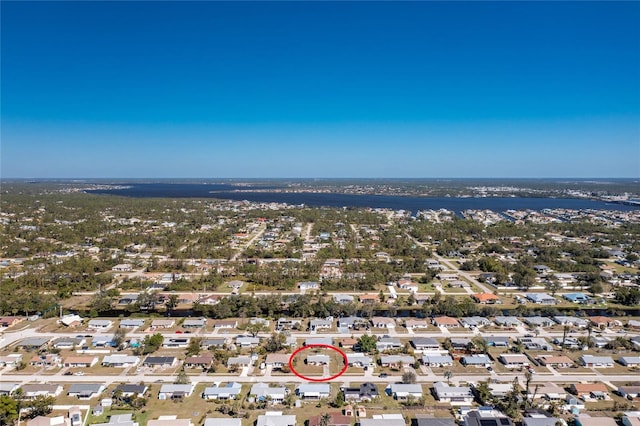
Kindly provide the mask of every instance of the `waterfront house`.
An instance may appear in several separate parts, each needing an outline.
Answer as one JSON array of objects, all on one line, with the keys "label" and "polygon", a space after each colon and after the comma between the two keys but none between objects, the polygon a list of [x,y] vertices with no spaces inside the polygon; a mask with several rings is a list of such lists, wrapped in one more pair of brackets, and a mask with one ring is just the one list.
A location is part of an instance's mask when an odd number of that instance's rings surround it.
[{"label": "waterfront house", "polygon": [[438,317],[434,317],[432,320],[433,325],[438,326],[436,327],[453,328],[458,327],[461,325],[460,324],[456,318],[454,318],[446,316],[440,316]]}]

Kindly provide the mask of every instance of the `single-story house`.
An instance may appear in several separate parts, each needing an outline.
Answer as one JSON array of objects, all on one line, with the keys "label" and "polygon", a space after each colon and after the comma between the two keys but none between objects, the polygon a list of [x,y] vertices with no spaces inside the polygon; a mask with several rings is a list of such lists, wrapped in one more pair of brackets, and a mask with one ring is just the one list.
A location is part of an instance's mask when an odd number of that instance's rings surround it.
[{"label": "single-story house", "polygon": [[591,323],[595,326],[600,328],[609,327],[621,327],[622,323],[618,320],[611,318],[603,316],[593,316],[588,318]]},{"label": "single-story house", "polygon": [[50,396],[57,397],[62,393],[63,389],[62,385],[53,384],[26,384],[21,386],[23,397],[30,399],[35,398],[39,396]]},{"label": "single-story house", "polygon": [[80,399],[91,399],[96,397],[100,394],[105,390],[105,385],[100,383],[75,383],[70,386],[67,395],[70,396],[74,396]]},{"label": "single-story house", "polygon": [[438,355],[426,354],[422,356],[422,361],[423,365],[433,367],[438,367],[453,366],[453,358],[449,355]]},{"label": "single-story house", "polygon": [[169,337],[171,338],[166,338],[163,340],[162,347],[167,348],[187,348],[189,344],[190,340],[190,338],[186,337]]},{"label": "single-story house", "polygon": [[476,293],[471,295],[471,298],[475,301],[480,304],[500,304],[502,303],[501,299],[497,296],[493,294],[489,293]]},{"label": "single-story house", "polygon": [[175,320],[171,319],[153,319],[151,323],[151,327],[154,328],[171,328],[175,326]]},{"label": "single-story house", "polygon": [[[340,413],[328,413],[329,418],[326,424],[328,426],[351,426],[352,417],[343,415]],[[324,425],[323,421],[322,416],[318,415],[310,417],[308,422],[308,426],[320,426]]]},{"label": "single-story house", "polygon": [[526,317],[523,319],[526,324],[533,327],[550,327],[556,324],[555,323],[552,319],[551,319],[547,317],[537,316],[534,316],[530,317]]},{"label": "single-story house", "polygon": [[608,395],[609,389],[605,384],[601,382],[597,382],[595,383],[575,383],[570,385],[570,392],[575,395],[579,397],[588,396],[595,392],[603,393]]},{"label": "single-story house", "polygon": [[415,363],[415,358],[410,355],[384,355],[380,357],[380,362],[381,366],[395,368],[399,367],[401,363],[405,366],[413,366]]},{"label": "single-story house", "polygon": [[347,353],[348,365],[352,367],[358,367],[362,368],[371,366],[373,363],[372,357],[364,355],[363,353]]},{"label": "single-story house", "polygon": [[574,361],[570,358],[566,356],[562,355],[539,355],[535,358],[541,365],[546,366],[556,367],[563,368],[568,368],[574,365]]},{"label": "single-story house", "polygon": [[252,361],[251,357],[247,356],[238,356],[236,357],[229,357],[227,361],[227,366],[228,368],[237,367],[246,367],[251,365]]},{"label": "single-story house", "polygon": [[296,415],[285,415],[281,412],[276,412],[268,411],[263,415],[259,415],[256,422],[256,426],[296,426],[297,422],[296,419]]},{"label": "single-story house", "polygon": [[113,321],[110,320],[92,319],[88,322],[87,327],[89,329],[98,331],[102,331],[110,329],[113,325]]},{"label": "single-story house", "polygon": [[309,323],[309,330],[314,331],[322,329],[331,329],[333,325],[333,319],[328,318],[326,319],[311,319]]},{"label": "single-story house", "polygon": [[504,364],[506,368],[518,368],[527,367],[531,364],[527,356],[522,354],[501,354],[498,359]]},{"label": "single-story house", "polygon": [[626,397],[636,398],[640,397],[640,388],[639,384],[634,386],[619,386],[618,389],[618,393],[623,397],[628,398]]},{"label": "single-story house", "polygon": [[638,356],[628,356],[626,357],[620,357],[619,356],[618,361],[621,365],[629,367],[640,367],[640,357]]},{"label": "single-story house", "polygon": [[241,347],[242,348],[250,348],[257,347],[260,343],[260,339],[259,337],[247,336],[238,336],[235,341],[236,345]]},{"label": "single-story house", "polygon": [[148,386],[141,384],[140,385],[134,384],[119,384],[114,390],[114,394],[119,391],[124,397],[131,397],[135,395],[142,396],[146,394],[148,390]]},{"label": "single-story house", "polygon": [[519,327],[523,326],[523,324],[519,319],[514,316],[498,316],[494,317],[494,323],[499,326],[506,327]]},{"label": "single-story house", "polygon": [[69,356],[64,359],[63,364],[64,367],[79,367],[88,368],[93,366],[98,363],[99,360],[98,357],[84,356]]},{"label": "single-story house", "polygon": [[173,367],[177,365],[177,360],[175,357],[167,356],[148,356],[143,362],[143,366],[148,367],[162,367],[164,368],[169,367]]},{"label": "single-story house", "polygon": [[586,367],[609,368],[614,366],[614,362],[612,358],[608,356],[596,356],[585,354],[580,357],[579,361],[582,365]]},{"label": "single-story house", "polygon": [[449,386],[447,383],[441,382],[434,383],[433,391],[435,398],[439,401],[453,403],[471,404],[474,398],[471,388],[467,386],[461,386],[457,387]]},{"label": "single-story house", "polygon": [[311,281],[307,281],[305,282],[299,282],[298,284],[298,288],[305,291],[308,290],[316,290],[320,289],[320,284],[319,282]]},{"label": "single-story house", "polygon": [[419,351],[434,351],[440,349],[440,345],[438,341],[434,338],[428,337],[414,337],[411,339],[411,343],[414,348]]},{"label": "single-story house", "polygon": [[158,396],[159,401],[160,400],[179,399],[191,396],[195,387],[195,385],[191,383],[187,384],[163,384],[160,389]]},{"label": "single-story house", "polygon": [[203,348],[210,348],[212,347],[217,348],[221,348],[227,344],[227,338],[223,337],[216,337],[212,338],[208,337],[209,338],[203,338],[200,342],[200,347]]},{"label": "single-story house", "polygon": [[589,325],[589,321],[585,319],[576,317],[566,316],[554,316],[553,318],[558,324],[563,325],[568,325],[581,328],[585,328]]},{"label": "single-story house", "polygon": [[376,347],[378,351],[383,352],[388,350],[399,349],[403,347],[403,345],[399,338],[386,336],[382,336],[377,343],[376,341]]},{"label": "single-story house", "polygon": [[332,345],[333,343],[332,338],[330,337],[315,337],[313,338],[307,338],[304,343],[304,346],[315,345]]},{"label": "single-story house", "polygon": [[188,368],[210,368],[213,363],[213,355],[204,355],[194,356],[190,356],[186,358],[184,362],[184,366]]},{"label": "single-story house", "polygon": [[306,357],[306,363],[310,365],[329,365],[330,361],[330,359],[329,355],[323,354],[313,354]]},{"label": "single-story house", "polygon": [[141,327],[145,324],[145,320],[143,319],[122,319],[119,326],[121,328],[129,329],[133,329]]},{"label": "single-story house", "polygon": [[528,350],[543,350],[550,351],[553,349],[552,345],[547,342],[544,338],[526,337],[522,337],[524,338],[519,338],[519,342],[523,343],[524,348]]},{"label": "single-story house", "polygon": [[123,354],[112,354],[104,357],[102,361],[102,365],[108,367],[114,367],[123,368],[136,366],[140,363],[140,359],[136,356],[131,356]]},{"label": "single-story house", "polygon": [[238,324],[237,320],[214,320],[213,325],[214,329],[233,329],[237,328]]},{"label": "single-story house", "polygon": [[206,418],[203,426],[242,426],[242,420],[239,418]]},{"label": "single-story house", "polygon": [[396,324],[395,319],[386,317],[374,317],[372,318],[371,319],[371,323],[373,327],[378,328],[395,328]]},{"label": "single-story house", "polygon": [[583,293],[567,293],[562,295],[562,297],[568,301],[575,303],[584,303],[589,301],[590,299],[588,296]]},{"label": "single-story house", "polygon": [[446,316],[442,316],[438,317],[434,317],[432,320],[433,325],[434,325],[438,327],[451,328],[460,327],[460,324],[456,318],[454,318]]},{"label": "single-story house", "polygon": [[369,382],[365,382],[358,387],[350,388],[343,388],[344,398],[346,400],[369,401],[379,396],[379,392],[377,386],[373,383]]},{"label": "single-story house", "polygon": [[342,294],[334,294],[333,297],[334,301],[341,304],[348,304],[353,302],[354,300],[354,296],[350,295]]},{"label": "single-story house", "polygon": [[426,328],[430,325],[426,319],[406,319],[405,322],[405,326],[407,329],[414,330],[420,328]]},{"label": "single-story house", "polygon": [[285,365],[287,365],[291,356],[290,354],[271,353],[266,356],[265,362],[266,366],[270,366],[273,368],[281,368]]},{"label": "single-story house", "polygon": [[273,404],[281,403],[285,398],[286,394],[288,393],[288,389],[284,387],[271,387],[266,383],[260,382],[253,385],[252,386],[249,394],[255,396],[257,401],[264,401],[269,400]]},{"label": "single-story house", "polygon": [[499,336],[486,336],[488,337],[483,337],[483,339],[487,344],[487,345],[491,347],[495,347],[508,348],[510,344],[510,342],[509,337]]},{"label": "single-story house", "polygon": [[222,387],[218,386],[214,387],[208,387],[203,391],[202,398],[208,400],[215,400],[236,399],[241,391],[242,386],[240,383],[232,382]]},{"label": "single-story house", "polygon": [[422,385],[418,384],[411,384],[393,383],[388,386],[385,390],[387,394],[397,400],[405,400],[411,397],[417,399],[422,397]]},{"label": "single-story house", "polygon": [[193,318],[195,319],[188,318],[183,321],[182,326],[184,328],[192,329],[197,328],[202,328],[206,326],[207,322],[206,318]]},{"label": "single-story house", "polygon": [[479,328],[484,326],[488,326],[492,324],[491,321],[484,317],[474,316],[469,317],[463,317],[459,319],[461,325],[466,328]]},{"label": "single-story house", "polygon": [[461,358],[461,363],[466,366],[487,367],[491,366],[492,362],[488,356],[483,354],[475,355],[465,356]]},{"label": "single-story house", "polygon": [[83,323],[83,318],[75,314],[70,314],[62,317],[58,322],[68,327],[74,327],[78,326]]},{"label": "single-story house", "polygon": [[308,384],[303,384],[299,385],[296,389],[296,394],[303,399],[315,399],[328,398],[330,394],[330,384],[326,383],[310,383]]},{"label": "single-story house", "polygon": [[0,383],[0,396],[11,396],[16,390],[20,388],[20,384],[18,383]]}]

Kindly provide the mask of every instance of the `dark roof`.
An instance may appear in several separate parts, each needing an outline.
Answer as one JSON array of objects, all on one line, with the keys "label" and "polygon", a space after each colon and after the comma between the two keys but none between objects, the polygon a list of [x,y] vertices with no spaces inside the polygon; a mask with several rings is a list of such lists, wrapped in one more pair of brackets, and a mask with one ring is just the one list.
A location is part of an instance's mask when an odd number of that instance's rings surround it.
[{"label": "dark roof", "polygon": [[514,426],[514,425],[511,419],[507,417],[484,417],[477,411],[472,411],[467,414],[465,424],[468,426]]},{"label": "dark roof", "polygon": [[165,357],[155,356],[157,357],[152,356],[148,356],[144,361],[144,364],[161,364],[159,365],[167,364],[171,364],[175,361],[175,357]]}]

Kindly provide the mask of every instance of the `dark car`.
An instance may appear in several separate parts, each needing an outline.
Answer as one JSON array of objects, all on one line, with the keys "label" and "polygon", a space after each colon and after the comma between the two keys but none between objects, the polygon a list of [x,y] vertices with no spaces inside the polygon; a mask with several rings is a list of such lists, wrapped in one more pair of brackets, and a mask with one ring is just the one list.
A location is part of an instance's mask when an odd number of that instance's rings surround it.
[{"label": "dark car", "polygon": [[65,376],[69,376],[74,374],[70,371],[68,371],[64,373]]},{"label": "dark car", "polygon": [[380,378],[384,378],[388,377],[388,374],[386,373],[380,373],[379,376]]}]

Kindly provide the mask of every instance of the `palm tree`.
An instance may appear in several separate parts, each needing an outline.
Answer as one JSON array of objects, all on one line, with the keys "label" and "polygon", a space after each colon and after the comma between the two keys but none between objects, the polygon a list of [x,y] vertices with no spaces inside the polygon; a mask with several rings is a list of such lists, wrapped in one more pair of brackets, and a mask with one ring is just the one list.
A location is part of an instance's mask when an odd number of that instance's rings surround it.
[{"label": "palm tree", "polygon": [[319,423],[319,426],[329,426],[331,423],[331,416],[327,413],[326,412],[321,415]]},{"label": "palm tree", "polygon": [[450,383],[452,376],[453,378],[453,372],[451,370],[447,370],[444,372],[444,376],[447,381],[447,383],[450,387]]}]

